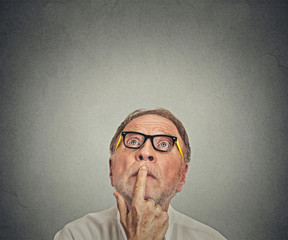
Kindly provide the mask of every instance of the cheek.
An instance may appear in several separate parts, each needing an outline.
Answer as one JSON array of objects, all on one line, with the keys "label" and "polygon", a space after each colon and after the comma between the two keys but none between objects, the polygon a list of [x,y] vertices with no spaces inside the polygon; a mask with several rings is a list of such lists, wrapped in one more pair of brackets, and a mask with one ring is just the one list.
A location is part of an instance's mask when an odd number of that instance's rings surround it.
[{"label": "cheek", "polygon": [[165,174],[167,178],[173,179],[174,180],[178,179],[181,171],[182,165],[182,158],[176,157],[174,157],[165,162],[162,169],[163,169],[163,174]]},{"label": "cheek", "polygon": [[122,164],[116,163],[118,164],[115,164],[113,169],[114,173],[114,175],[120,175],[124,172],[125,172],[127,168],[126,164]]},{"label": "cheek", "polygon": [[127,157],[123,156],[119,156],[114,159],[114,164],[113,168],[114,174],[120,175],[124,172],[126,172],[129,168],[131,164],[130,163],[127,159]]},{"label": "cheek", "polygon": [[179,177],[180,167],[180,165],[174,164],[167,164],[162,170],[163,173],[167,179],[175,180],[176,179]]}]

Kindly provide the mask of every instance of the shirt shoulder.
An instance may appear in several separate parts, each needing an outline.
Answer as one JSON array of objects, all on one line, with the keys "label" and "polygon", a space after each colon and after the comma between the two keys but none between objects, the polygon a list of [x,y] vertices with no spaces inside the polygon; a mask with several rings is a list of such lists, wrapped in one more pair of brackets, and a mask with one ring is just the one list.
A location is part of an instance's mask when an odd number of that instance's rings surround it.
[{"label": "shirt shoulder", "polygon": [[94,213],[90,213],[76,220],[65,225],[63,229],[56,233],[54,240],[70,240],[75,239],[79,240],[94,239],[108,239],[112,236],[119,236],[119,231],[117,225],[117,207],[113,207],[101,212]]},{"label": "shirt shoulder", "polygon": [[171,209],[171,214],[173,214],[173,231],[172,229],[173,234],[171,235],[173,235],[171,239],[178,239],[209,240],[227,240],[226,238],[217,231],[209,226],[204,224],[185,215],[173,209]]}]

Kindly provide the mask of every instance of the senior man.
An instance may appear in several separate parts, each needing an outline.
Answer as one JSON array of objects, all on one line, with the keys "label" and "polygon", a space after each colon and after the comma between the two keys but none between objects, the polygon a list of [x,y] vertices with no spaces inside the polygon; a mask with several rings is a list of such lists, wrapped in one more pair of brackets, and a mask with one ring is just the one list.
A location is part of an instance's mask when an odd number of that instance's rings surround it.
[{"label": "senior man", "polygon": [[109,163],[111,184],[115,189],[114,195],[118,205],[102,212],[88,214],[75,221],[68,224],[56,234],[54,240],[88,240],[97,239],[112,240],[116,239],[139,240],[155,239],[160,240],[177,240],[226,240],[223,236],[214,229],[178,212],[171,207],[170,203],[172,199],[182,188],[185,183],[190,157],[190,151],[189,140],[185,129],[181,122],[170,112],[164,109],[157,109],[153,110],[136,110],[125,119],[118,128],[110,144],[110,156]]}]

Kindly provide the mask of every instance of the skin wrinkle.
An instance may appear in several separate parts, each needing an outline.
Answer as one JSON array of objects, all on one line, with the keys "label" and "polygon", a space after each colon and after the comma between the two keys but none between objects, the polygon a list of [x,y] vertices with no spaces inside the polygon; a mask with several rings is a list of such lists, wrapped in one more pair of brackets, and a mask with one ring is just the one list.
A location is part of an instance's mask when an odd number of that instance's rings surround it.
[{"label": "skin wrinkle", "polygon": [[[153,135],[162,134],[173,135],[172,131],[168,131],[165,129],[171,129],[171,128],[168,124],[162,123],[160,124],[164,126],[159,127],[155,127],[151,128],[151,124],[153,124],[153,121],[145,123],[146,124],[133,124],[133,121],[132,121],[130,126],[127,125],[125,129],[125,131],[137,131],[140,127],[144,128],[147,132],[153,132]],[[146,127],[142,125],[147,125]],[[127,128],[129,129],[126,129]]]},{"label": "skin wrinkle", "polygon": [[120,144],[118,144],[118,142],[121,135],[121,133],[128,124],[135,119],[140,117],[142,116],[149,115],[160,116],[165,118],[172,122],[172,123],[177,130],[179,134],[179,139],[181,138],[182,139],[185,146],[184,156],[184,160],[187,164],[188,163],[190,162],[191,154],[191,150],[189,142],[189,139],[185,129],[183,125],[172,113],[167,110],[162,108],[158,108],[158,109],[151,110],[147,110],[141,109],[136,110],[127,116],[124,120],[118,127],[115,134],[114,135],[110,142],[109,148],[111,156],[115,153],[115,146]]},{"label": "skin wrinkle", "polygon": [[[136,129],[142,128],[143,130],[143,128],[147,131],[146,134],[149,135],[163,134],[175,136],[175,132],[177,132],[179,135],[178,131],[174,125],[173,123],[173,128],[171,125],[164,122],[161,122],[160,125],[162,126],[156,126],[152,128],[151,127],[154,123],[154,121],[147,121],[147,122],[143,124],[138,124],[134,122],[136,121],[131,121],[124,129],[124,131],[136,131],[140,132]],[[180,143],[180,145],[183,152],[186,152],[186,148],[184,143],[180,136],[179,138],[178,136],[178,140]],[[167,119],[166,118],[159,116],[157,116],[165,119]],[[174,143],[173,150],[175,146],[175,144]],[[122,143],[121,141],[120,145]]]},{"label": "skin wrinkle", "polygon": [[[177,194],[176,190],[179,184],[183,172],[180,168],[178,177],[179,176],[178,180],[175,185],[175,189],[174,189],[173,193],[170,193],[169,185],[165,185],[166,187],[161,195],[158,190],[157,193],[155,190],[153,200],[154,200],[156,204],[162,205],[166,203],[167,199],[169,199],[173,197]],[[131,205],[132,203],[132,199],[134,195],[134,186],[132,186],[126,183],[122,177],[115,185],[115,190],[122,194],[126,201]],[[147,167],[148,171],[151,171],[156,177],[158,182],[161,179],[161,181],[166,181],[165,177],[162,179],[160,172],[156,169],[151,168]],[[134,172],[136,168],[133,168],[129,169],[128,174],[130,175]],[[159,196],[160,197],[155,197],[155,196]],[[147,199],[149,198],[144,198]]]},{"label": "skin wrinkle", "polygon": [[[115,185],[115,190],[121,189],[122,191],[119,191],[125,198],[126,196],[126,200],[131,204],[132,200],[133,199],[127,196],[133,196],[134,194],[134,186],[129,185],[125,183],[123,178],[121,178]],[[156,181],[160,181],[158,180],[162,178],[160,171],[158,169],[149,167],[147,166],[148,171],[152,173],[157,179]],[[133,166],[128,170],[127,175],[130,176],[135,172],[138,171],[139,167],[137,166],[133,167]],[[137,178],[135,177],[134,177],[132,178]],[[123,194],[121,192],[123,191]]]},{"label": "skin wrinkle", "polygon": [[[170,136],[174,135],[169,131],[168,131],[163,128],[156,127],[152,129],[155,133],[152,135],[161,135],[159,134],[167,135],[172,135]],[[136,131],[137,133],[137,129],[140,129],[136,127],[138,126],[136,125],[135,127],[131,127],[131,130],[129,127],[129,130],[124,130],[127,131]],[[148,133],[148,128],[146,129],[147,131]]]},{"label": "skin wrinkle", "polygon": [[[134,190],[137,176],[132,176],[141,166],[146,165],[148,172],[146,187],[145,199],[151,198],[165,210],[168,207],[171,200],[181,189],[185,182],[185,177],[188,169],[188,165],[183,159],[178,149],[175,145],[170,152],[160,152],[155,150],[152,146],[151,141],[147,141],[141,149],[129,149],[125,147],[122,139],[117,150],[110,158],[110,173],[111,183],[115,190],[123,196],[128,205],[131,205],[134,194]],[[182,149],[185,151],[185,145],[174,123],[164,117],[156,115],[145,115],[136,118],[127,124],[123,131],[135,131],[149,135],[164,134],[176,136]],[[146,157],[146,159],[139,158],[143,153]],[[153,174],[156,178],[149,177],[149,172]],[[149,156],[153,156],[153,160],[149,162]]]}]

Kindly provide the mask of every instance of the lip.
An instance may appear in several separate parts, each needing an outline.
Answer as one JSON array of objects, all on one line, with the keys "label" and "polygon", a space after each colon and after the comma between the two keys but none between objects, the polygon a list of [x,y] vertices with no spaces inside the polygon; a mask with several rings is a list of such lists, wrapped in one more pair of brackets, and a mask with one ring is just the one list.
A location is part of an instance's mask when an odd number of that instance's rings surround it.
[{"label": "lip", "polygon": [[[149,171],[148,170],[147,177],[151,177],[155,179],[157,179],[154,174],[153,174]],[[138,170],[132,174],[131,177],[135,177],[138,176]]]}]

